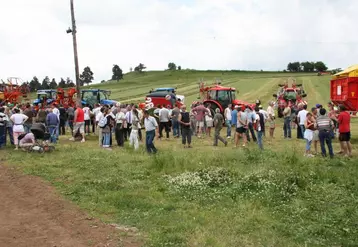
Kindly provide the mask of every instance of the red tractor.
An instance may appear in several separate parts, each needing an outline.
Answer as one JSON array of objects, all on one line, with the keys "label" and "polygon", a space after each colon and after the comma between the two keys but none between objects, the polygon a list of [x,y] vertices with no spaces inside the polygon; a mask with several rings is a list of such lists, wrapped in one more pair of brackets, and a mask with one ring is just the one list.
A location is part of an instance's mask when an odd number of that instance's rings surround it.
[{"label": "red tractor", "polygon": [[199,85],[200,94],[200,98],[203,103],[205,104],[209,103],[211,104],[211,108],[215,111],[216,108],[219,108],[222,113],[224,112],[225,108],[227,108],[229,104],[232,104],[233,108],[235,105],[248,105],[252,106],[255,104],[250,104],[244,101],[236,99],[236,89],[231,87],[224,87],[219,84],[221,83],[217,83],[212,86],[205,86],[205,82],[201,82]]},{"label": "red tractor", "polygon": [[282,118],[283,116],[283,111],[285,107],[286,104],[292,108],[294,108],[298,106],[298,104],[303,104],[307,105],[307,102],[303,100],[307,95],[304,90],[302,86],[302,84],[298,84],[292,83],[292,87],[289,87],[287,82],[284,84],[280,84],[280,89],[277,94],[273,94],[273,96],[277,101],[278,118]]},{"label": "red tractor", "polygon": [[20,78],[10,77],[12,78],[8,78],[7,83],[3,82],[0,86],[0,105],[3,105],[7,103],[14,104],[20,103],[21,102],[20,97],[25,98],[27,98],[27,94],[29,93],[29,89],[28,85],[24,84]]},{"label": "red tractor", "polygon": [[175,88],[158,88],[151,90],[147,95],[145,101],[145,103],[140,103],[139,106],[142,109],[147,109],[147,110],[155,108],[159,105],[169,105],[173,108],[176,103],[179,107],[184,104],[184,99],[186,98],[182,95],[177,95],[176,92]]}]

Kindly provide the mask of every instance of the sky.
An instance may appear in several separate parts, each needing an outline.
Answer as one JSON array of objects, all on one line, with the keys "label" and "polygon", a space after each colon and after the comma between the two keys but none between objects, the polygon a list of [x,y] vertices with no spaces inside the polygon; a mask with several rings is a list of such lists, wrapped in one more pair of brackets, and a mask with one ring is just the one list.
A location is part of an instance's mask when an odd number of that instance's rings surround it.
[{"label": "sky", "polygon": [[[358,51],[358,34],[354,25],[358,22],[358,0],[352,0],[128,0],[74,0],[76,13],[79,62],[81,72],[85,66],[89,66],[94,73],[95,81],[107,80],[111,77],[113,64],[117,64],[126,72],[140,63],[145,64],[149,70],[165,70],[170,61],[185,68],[198,69],[284,70],[289,62],[298,61],[324,61],[329,68],[344,68],[357,63]],[[41,80],[46,76],[52,78],[69,77],[74,78],[74,66],[72,36],[66,33],[66,29],[71,25],[70,8],[70,0],[0,0],[1,11],[0,24],[0,79],[11,77],[19,77],[26,81],[36,76]]]}]

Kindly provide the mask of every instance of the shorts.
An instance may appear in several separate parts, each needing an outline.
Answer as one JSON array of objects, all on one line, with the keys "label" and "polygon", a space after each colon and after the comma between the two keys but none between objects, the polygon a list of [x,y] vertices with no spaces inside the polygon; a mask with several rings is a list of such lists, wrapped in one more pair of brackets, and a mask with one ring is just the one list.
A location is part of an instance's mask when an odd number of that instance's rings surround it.
[{"label": "shorts", "polygon": [[246,129],[243,127],[238,127],[237,129],[236,127],[236,132],[240,134],[242,134],[246,132]]},{"label": "shorts", "polygon": [[203,128],[204,126],[204,121],[197,121],[196,126],[196,127]]},{"label": "shorts", "polygon": [[75,123],[73,130],[73,131],[75,134],[79,131],[82,135],[85,131],[84,130],[84,122],[79,122],[81,123]]},{"label": "shorts", "polygon": [[272,129],[276,128],[275,127],[275,122],[276,121],[273,120],[269,121],[269,127]]},{"label": "shorts", "polygon": [[351,134],[350,132],[346,132],[344,133],[340,133],[339,136],[339,141],[342,142],[349,142],[351,138]]},{"label": "shorts", "polygon": [[313,133],[313,137],[312,141],[319,141],[319,131],[317,130],[316,129]]}]

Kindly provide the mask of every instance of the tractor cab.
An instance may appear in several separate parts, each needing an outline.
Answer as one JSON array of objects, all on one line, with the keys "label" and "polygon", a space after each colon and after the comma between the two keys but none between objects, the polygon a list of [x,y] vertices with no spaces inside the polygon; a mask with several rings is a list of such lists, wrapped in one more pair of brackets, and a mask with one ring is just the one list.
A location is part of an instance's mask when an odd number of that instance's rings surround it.
[{"label": "tractor cab", "polygon": [[57,91],[55,90],[38,90],[37,93],[37,99],[36,99],[32,102],[36,105],[41,103],[42,104],[50,104],[54,102],[56,98]]},{"label": "tractor cab", "polygon": [[210,101],[214,101],[218,103],[221,107],[223,109],[225,109],[228,105],[233,103],[233,102],[236,98],[236,89],[234,88],[229,88],[220,86],[216,86],[209,89],[208,88],[207,96],[207,100]]},{"label": "tractor cab", "polygon": [[81,90],[81,94],[82,104],[88,104],[93,107],[95,104],[108,105],[115,105],[117,102],[118,101],[110,100],[109,97],[111,93],[110,91],[97,89],[83,89],[85,90]]}]

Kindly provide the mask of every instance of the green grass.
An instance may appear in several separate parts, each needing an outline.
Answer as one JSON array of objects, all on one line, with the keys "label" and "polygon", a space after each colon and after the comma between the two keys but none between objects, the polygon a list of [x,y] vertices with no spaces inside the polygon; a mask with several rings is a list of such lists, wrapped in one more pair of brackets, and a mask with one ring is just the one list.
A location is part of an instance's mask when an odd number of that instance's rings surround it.
[{"label": "green grass", "polygon": [[[219,246],[356,246],[358,242],[358,182],[357,149],[353,150],[356,158],[348,159],[337,157],[331,160],[318,157],[311,159],[303,158],[304,141],[282,139],[282,126],[279,122],[276,132],[276,139],[272,144],[264,143],[266,149],[263,153],[258,151],[256,144],[251,143],[247,149],[233,147],[231,142],[227,148],[222,147],[212,148],[212,139],[194,140],[194,149],[188,150],[181,147],[180,140],[157,141],[156,145],[160,151],[157,156],[148,156],[145,152],[142,144],[139,152],[135,152],[130,148],[120,149],[116,148],[111,152],[99,148],[94,136],[85,144],[68,142],[64,137],[54,153],[44,155],[5,151],[7,164],[20,167],[26,173],[42,177],[50,182],[67,198],[73,201],[91,214],[107,222],[137,227],[145,238],[147,246]],[[154,87],[163,86],[178,86],[179,92],[188,92],[190,101],[196,97],[197,78],[202,77],[211,80],[222,72],[192,72],[187,83],[182,73],[158,72],[150,72],[142,76],[132,74],[124,81],[99,86],[111,90],[115,99],[131,98]],[[277,83],[294,75],[290,74],[225,72],[223,82],[240,90],[240,99],[251,100],[259,98],[266,102],[277,89]],[[309,94],[307,99],[311,104],[326,103],[329,94],[328,85],[329,77],[301,75],[295,77],[303,83]],[[357,119],[352,122],[353,137],[358,130]],[[339,150],[336,142],[333,149]]]}]

